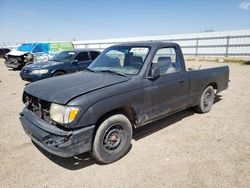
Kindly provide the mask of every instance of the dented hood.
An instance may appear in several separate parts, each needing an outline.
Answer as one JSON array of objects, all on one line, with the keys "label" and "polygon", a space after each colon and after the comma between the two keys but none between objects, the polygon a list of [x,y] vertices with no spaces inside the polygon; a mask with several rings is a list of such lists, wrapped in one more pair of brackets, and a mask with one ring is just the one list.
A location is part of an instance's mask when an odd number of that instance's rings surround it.
[{"label": "dented hood", "polygon": [[27,53],[28,52],[20,51],[13,49],[13,50],[6,54],[7,55],[17,56],[21,56]]},{"label": "dented hood", "polygon": [[66,104],[72,99],[76,97],[84,94],[90,92],[112,85],[127,81],[131,78],[129,77],[125,77],[118,75],[106,73],[96,73],[85,71],[80,72],[63,76],[55,77],[35,82],[27,85],[24,90],[31,95],[39,98],[43,100],[61,104]]}]

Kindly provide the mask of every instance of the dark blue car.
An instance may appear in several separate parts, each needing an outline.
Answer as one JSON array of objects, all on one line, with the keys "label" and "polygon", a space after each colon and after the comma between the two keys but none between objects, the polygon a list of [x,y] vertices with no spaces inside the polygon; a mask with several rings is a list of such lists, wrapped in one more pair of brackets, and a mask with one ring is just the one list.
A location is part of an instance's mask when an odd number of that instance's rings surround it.
[{"label": "dark blue car", "polygon": [[84,70],[100,53],[100,52],[95,50],[89,49],[75,49],[77,50],[64,51],[56,55],[48,61],[46,62],[39,62],[31,64],[29,64],[23,67],[20,73],[20,75],[23,80],[31,82],[51,77],[56,76],[58,76]]}]

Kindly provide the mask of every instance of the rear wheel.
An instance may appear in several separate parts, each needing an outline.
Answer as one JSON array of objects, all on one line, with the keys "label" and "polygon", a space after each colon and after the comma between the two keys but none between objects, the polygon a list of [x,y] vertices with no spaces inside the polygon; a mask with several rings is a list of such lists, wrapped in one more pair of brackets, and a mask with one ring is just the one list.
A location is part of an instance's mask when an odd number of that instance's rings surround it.
[{"label": "rear wheel", "polygon": [[91,154],[92,154],[93,158],[102,163],[107,163],[105,164],[111,163],[123,157],[128,151],[129,150],[132,137],[132,127],[130,122],[127,117],[122,114],[118,114],[110,117],[103,121],[97,130],[96,133],[94,140]]},{"label": "rear wheel", "polygon": [[53,77],[58,76],[60,76],[66,74],[62,71],[55,71],[57,72],[53,73],[52,77],[53,75]]},{"label": "rear wheel", "polygon": [[215,95],[214,88],[212,86],[208,86],[203,92],[200,99],[199,105],[196,106],[196,111],[200,113],[205,113],[209,112],[214,102]]}]

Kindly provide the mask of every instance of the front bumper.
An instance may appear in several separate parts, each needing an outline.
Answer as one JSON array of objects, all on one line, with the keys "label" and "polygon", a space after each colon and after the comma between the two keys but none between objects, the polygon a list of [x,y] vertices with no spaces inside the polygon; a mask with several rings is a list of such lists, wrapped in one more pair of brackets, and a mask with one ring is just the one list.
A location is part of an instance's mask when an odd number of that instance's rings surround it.
[{"label": "front bumper", "polygon": [[66,131],[58,128],[47,123],[40,119],[26,108],[25,107],[20,115],[20,120],[26,134],[29,135],[32,140],[41,147],[47,151],[53,154],[63,157],[70,157],[86,152],[90,151],[92,146],[92,140],[94,132],[95,125],[84,128],[72,131]]},{"label": "front bumper", "polygon": [[11,68],[19,68],[23,65],[22,64],[21,62],[14,62],[7,60],[5,62],[6,67]]}]

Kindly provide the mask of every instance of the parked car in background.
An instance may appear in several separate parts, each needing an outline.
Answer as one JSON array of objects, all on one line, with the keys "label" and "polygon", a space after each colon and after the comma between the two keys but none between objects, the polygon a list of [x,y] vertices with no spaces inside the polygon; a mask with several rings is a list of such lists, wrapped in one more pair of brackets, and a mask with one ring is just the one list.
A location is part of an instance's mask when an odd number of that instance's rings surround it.
[{"label": "parked car in background", "polygon": [[4,58],[9,51],[10,53],[10,49],[6,48],[0,48],[0,58]]},{"label": "parked car in background", "polygon": [[21,45],[16,49],[13,50],[6,54],[5,61],[6,66],[9,68],[13,68],[20,69],[28,63],[38,62],[42,62],[46,61],[55,55],[62,51],[68,50],[72,50],[75,48],[74,47],[73,43],[69,42],[37,42],[35,43],[25,43]]},{"label": "parked car in background", "polygon": [[95,50],[89,49],[75,49],[77,50],[63,51],[56,55],[48,61],[44,62],[40,62],[29,64],[23,67],[20,73],[21,78],[24,80],[31,82],[51,77],[58,76],[75,72],[84,70],[100,53],[100,52]]},{"label": "parked car in background", "polygon": [[32,139],[37,144],[49,152],[64,157],[69,157],[77,155],[84,152],[91,152],[92,156],[98,161],[102,163],[111,163],[121,158],[129,151],[134,129],[184,109],[191,107],[195,107],[196,111],[200,113],[206,113],[210,111],[214,102],[215,94],[220,92],[228,88],[229,78],[229,67],[227,66],[198,70],[187,71],[180,45],[173,43],[151,42],[145,43],[141,43],[129,43],[112,46],[103,51],[96,60],[85,70],[81,72],[73,74],[41,81],[29,84],[25,87],[23,95],[23,102],[25,106],[20,116],[21,123],[25,131]]}]

